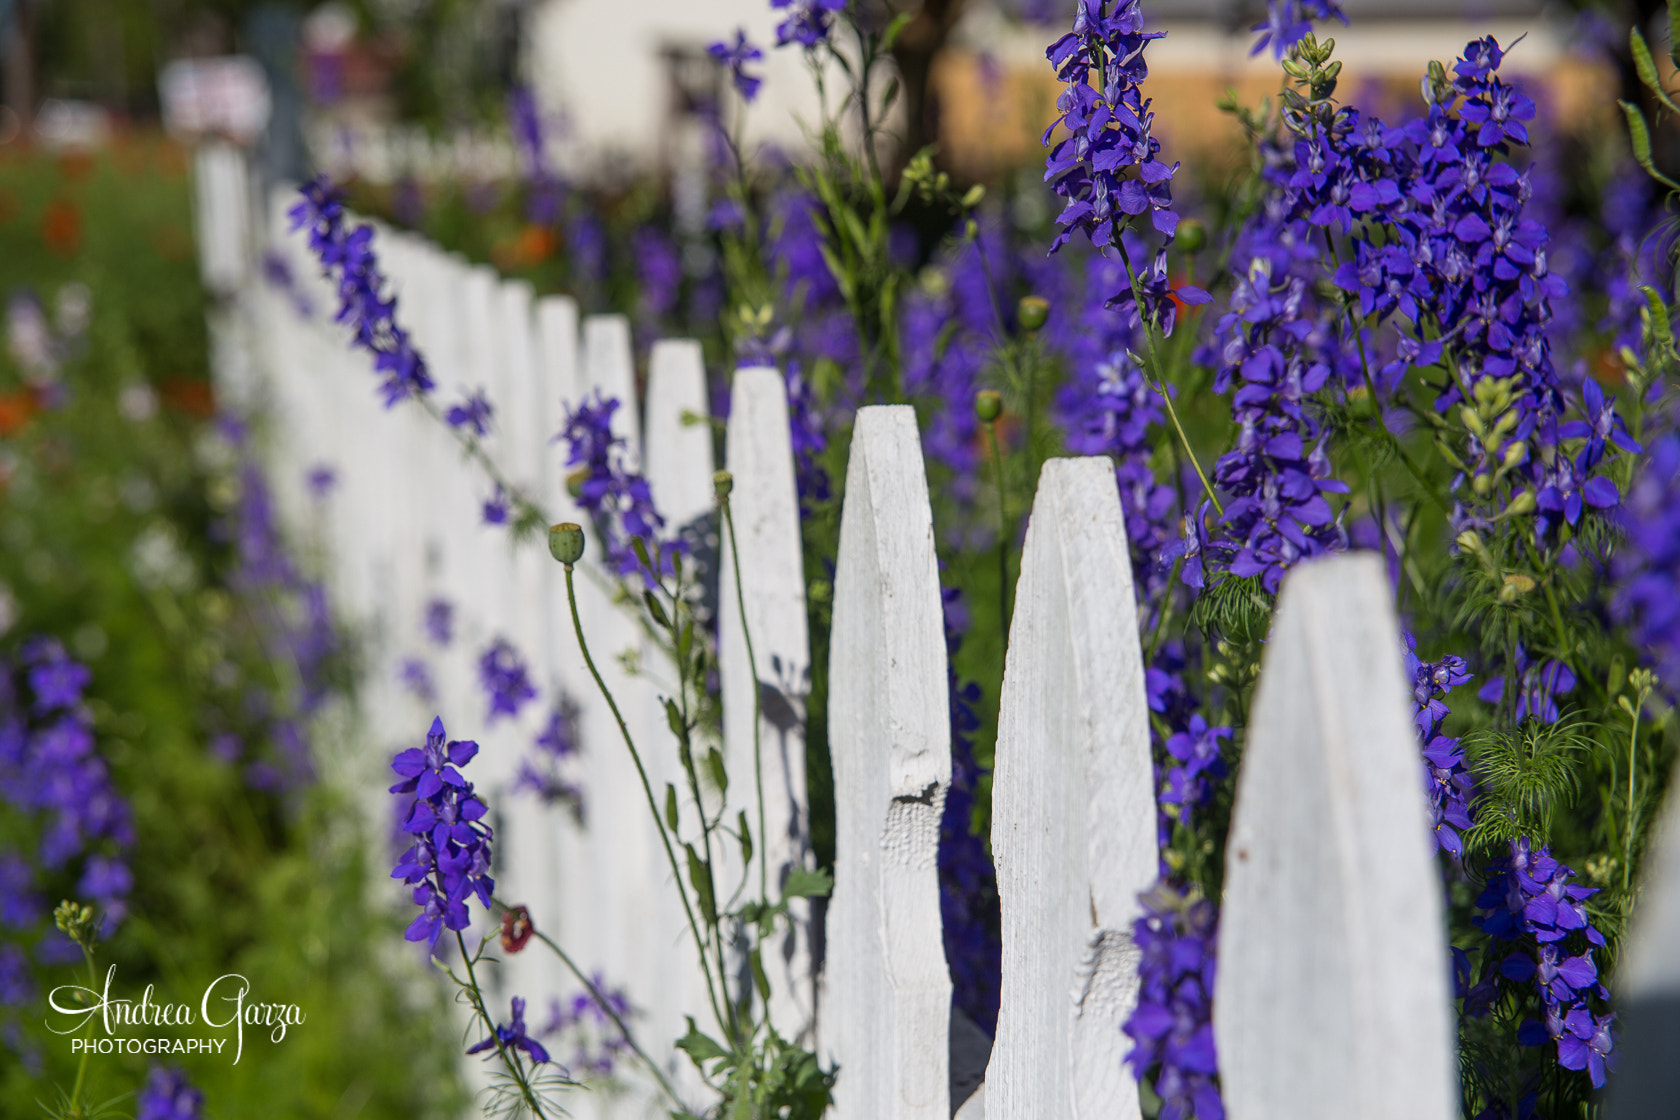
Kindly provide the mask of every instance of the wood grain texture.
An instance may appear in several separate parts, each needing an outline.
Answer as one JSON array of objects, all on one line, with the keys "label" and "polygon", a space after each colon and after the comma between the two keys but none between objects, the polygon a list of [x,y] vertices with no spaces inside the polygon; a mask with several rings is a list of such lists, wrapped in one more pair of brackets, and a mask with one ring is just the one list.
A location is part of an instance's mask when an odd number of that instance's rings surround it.
[{"label": "wood grain texture", "polygon": [[1228,842],[1214,1019],[1226,1108],[1233,1120],[1449,1120],[1458,1113],[1443,887],[1430,840],[1416,734],[1403,682],[1400,635],[1379,557],[1361,553],[1320,560],[1296,569],[1283,584],[1254,699]]},{"label": "wood grain texture", "polygon": [[[720,549],[719,667],[723,705],[724,757],[730,779],[726,820],[745,810],[756,833],[758,825],[754,780],[754,690],[762,697],[760,736],[767,836],[757,838],[769,863],[772,900],[791,869],[811,864],[805,760],[805,706],[811,680],[801,539],[785,388],[779,370],[756,366],[735,373],[727,435],[727,466],[735,478],[732,502],[756,671],[748,659],[728,541]],[[809,905],[801,898],[790,905],[794,930],[766,947],[764,964],[772,987],[770,1018],[784,1038],[808,1041],[814,1022],[814,986],[810,953]],[[719,895],[729,897],[738,878],[739,861],[725,861]]]},{"label": "wood grain texture", "polygon": [[937,861],[940,821],[951,778],[949,705],[943,611],[930,505],[914,410],[907,406],[874,406],[859,409],[851,444],[837,561],[830,661],[829,738],[835,778],[836,830],[835,890],[828,912],[820,1051],[843,1071],[835,1089],[834,1116],[842,1120],[944,1120],[950,1117],[948,1051],[951,984],[943,949]]},{"label": "wood grain texture", "polygon": [[1052,460],[1044,465],[1024,545],[1000,705],[992,836],[1004,926],[999,1024],[984,1088],[983,1110],[995,1120],[1061,1117],[1130,1119],[1140,1115],[1136,1084],[1122,1064],[1128,1041],[1119,1028],[1135,1004],[1137,955],[1129,934],[1139,910],[1136,896],[1156,878],[1155,804],[1143,670],[1127,543],[1112,465],[1106,458]]}]

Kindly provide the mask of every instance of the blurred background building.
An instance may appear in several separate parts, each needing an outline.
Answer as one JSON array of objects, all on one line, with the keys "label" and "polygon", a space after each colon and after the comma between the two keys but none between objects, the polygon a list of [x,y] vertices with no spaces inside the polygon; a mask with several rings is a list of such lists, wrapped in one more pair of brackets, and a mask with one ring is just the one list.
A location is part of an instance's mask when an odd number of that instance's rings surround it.
[{"label": "blurred background building", "polygon": [[[745,112],[748,136],[796,147],[821,112],[799,48],[772,48],[781,13],[762,0],[337,0],[313,4],[266,0],[162,0],[148,4],[85,0],[0,0],[5,101],[0,140],[27,135],[47,143],[84,144],[159,113],[159,73],[172,61],[238,54],[254,59],[268,83],[274,125],[261,140],[262,158],[276,175],[299,176],[310,163],[386,181],[403,174],[512,175],[517,161],[506,138],[506,91],[523,83],[533,88],[565,172],[579,178],[687,165],[701,156],[707,114]],[[1053,110],[1056,84],[1044,50],[1071,22],[1072,0],[921,0],[894,53],[902,85],[895,128],[904,154],[937,142],[940,163],[963,176],[979,177],[1032,160]],[[1597,126],[1616,89],[1629,90],[1626,44],[1606,29],[1654,15],[1662,0],[1547,5],[1531,0],[1345,0],[1351,26],[1337,30],[1338,56],[1348,64],[1342,97],[1373,102],[1415,97],[1418,77],[1430,59],[1451,59],[1472,36],[1491,33],[1506,45],[1526,35],[1507,66],[1527,77],[1555,120],[1574,130]],[[1218,162],[1236,134],[1234,120],[1212,107],[1227,89],[1251,106],[1275,91],[1275,68],[1249,53],[1262,0],[1146,0],[1145,13],[1169,37],[1151,51],[1151,91],[1160,133],[1175,153]],[[750,108],[738,105],[705,47],[739,28],[765,50],[763,94]]]}]

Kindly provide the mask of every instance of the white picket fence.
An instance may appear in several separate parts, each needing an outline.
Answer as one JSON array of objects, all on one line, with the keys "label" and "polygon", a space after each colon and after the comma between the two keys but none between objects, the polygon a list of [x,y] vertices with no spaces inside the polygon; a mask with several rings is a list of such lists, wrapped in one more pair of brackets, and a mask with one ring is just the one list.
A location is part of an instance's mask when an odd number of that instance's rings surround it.
[{"label": "white picket fence", "polygon": [[[945,655],[931,513],[914,414],[905,406],[860,409],[850,452],[835,588],[828,719],[837,802],[835,891],[826,911],[826,960],[814,963],[810,910],[771,961],[775,1025],[841,1067],[833,1115],[849,1120],[948,1119],[1132,1118],[1141,1115],[1120,1026],[1136,999],[1138,951],[1129,931],[1157,871],[1154,786],[1136,609],[1115,478],[1106,459],[1054,460],[1044,467],[1024,547],[1001,702],[992,834],[1003,914],[1002,1008],[985,1084],[966,1103],[949,1099],[949,980],[942,949],[935,848],[951,769]],[[576,650],[559,571],[538,542],[519,550],[478,512],[488,489],[442,431],[409,405],[383,410],[366,359],[324,312],[301,320],[287,294],[249,283],[236,298],[258,360],[223,370],[228,395],[266,405],[273,480],[291,526],[323,539],[339,610],[367,637],[364,712],[374,750],[338,762],[364,795],[369,822],[389,819],[387,748],[417,742],[433,715],[485,747],[468,772],[496,813],[499,895],[530,906],[537,925],[630,995],[637,1034],[695,1107],[705,1103],[698,1081],[671,1044],[707,1000],[640,786]],[[1258,688],[1228,849],[1215,1020],[1227,1109],[1236,1120],[1367,1117],[1448,1120],[1458,1113],[1445,925],[1391,601],[1378,559],[1354,554],[1305,566],[1285,581]],[[710,511],[713,450],[699,346],[670,340],[652,348],[646,397],[638,395],[628,323],[504,280],[404,233],[380,230],[379,254],[443,397],[484,386],[497,408],[490,450],[556,519],[576,519],[554,444],[564,406],[598,390],[623,402],[617,421],[673,526]],[[751,793],[753,689],[767,696],[761,734],[774,866],[809,865],[803,714],[810,667],[797,508],[783,380],[773,369],[737,370],[725,444],[757,672],[748,667],[728,567],[721,578],[721,679],[730,818]],[[580,705],[583,752],[574,771],[588,802],[583,824],[510,789],[543,713],[489,724],[473,661],[496,635],[516,643],[546,699],[563,691]],[[674,673],[598,578],[578,580],[585,631],[661,786],[679,774],[657,698]],[[577,987],[546,953],[532,947],[494,974],[499,1007],[523,993],[535,1028],[547,998]],[[662,1115],[648,1077],[623,1064],[619,1088],[572,1096],[575,1115],[612,1119]],[[316,274],[276,195],[258,227],[302,279]],[[427,651],[419,609],[433,595],[455,603],[458,635],[448,651]],[[424,705],[397,686],[400,659],[427,652],[441,693]],[[339,489],[324,505],[304,493],[304,471],[321,462],[337,468]],[[316,308],[332,308],[331,293],[311,278]]]}]

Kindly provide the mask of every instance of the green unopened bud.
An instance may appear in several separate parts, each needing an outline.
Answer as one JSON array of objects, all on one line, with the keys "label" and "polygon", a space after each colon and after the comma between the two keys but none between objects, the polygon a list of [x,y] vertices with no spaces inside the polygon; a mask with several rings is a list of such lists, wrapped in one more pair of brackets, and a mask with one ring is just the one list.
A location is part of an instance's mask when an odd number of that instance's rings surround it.
[{"label": "green unopened bud", "polygon": [[1475,410],[1466,405],[1460,408],[1459,418],[1466,428],[1479,437],[1485,435],[1485,427],[1481,418]]},{"label": "green unopened bud", "polygon": [[1180,222],[1175,235],[1175,242],[1182,252],[1190,255],[1202,250],[1207,242],[1206,228],[1201,221],[1194,219],[1187,219]]},{"label": "green unopened bud", "polygon": [[993,390],[981,390],[976,394],[974,402],[975,414],[982,423],[990,424],[996,421],[1001,415],[1003,408],[1003,402],[1000,394]]},{"label": "green unopened bud", "polygon": [[71,900],[63,900],[54,911],[55,926],[81,947],[91,951],[101,922],[96,918],[93,907],[85,904],[79,904]]},{"label": "green unopened bud", "polygon": [[1484,550],[1484,544],[1479,534],[1473,530],[1466,530],[1458,535],[1455,542],[1461,550],[1472,554],[1481,555]]},{"label": "green unopened bud", "polygon": [[1508,603],[1513,602],[1518,597],[1533,591],[1537,585],[1536,581],[1530,576],[1523,573],[1508,573],[1504,578],[1499,595],[1500,601]]},{"label": "green unopened bud", "polygon": [[1042,328],[1047,321],[1050,310],[1050,303],[1042,297],[1034,295],[1024,296],[1019,302],[1017,310],[1020,327],[1029,332],[1034,332]]},{"label": "green unopened bud", "polygon": [[985,196],[986,190],[984,184],[973,184],[961,199],[961,207],[965,210],[970,210],[979,205]]},{"label": "green unopened bud", "polygon": [[713,475],[714,492],[719,500],[727,499],[733,488],[733,476],[728,470],[719,470]]},{"label": "green unopened bud", "polygon": [[581,557],[584,551],[585,539],[581,526],[575,523],[566,522],[552,525],[549,530],[549,546],[551,554],[557,561],[569,567],[575,564]]},{"label": "green unopened bud", "polygon": [[1536,498],[1533,492],[1525,490],[1514,497],[1500,516],[1506,518],[1521,516],[1531,513],[1535,510],[1537,505]]},{"label": "green unopened bud", "polygon": [[1503,469],[1509,471],[1527,460],[1528,453],[1528,447],[1525,441],[1520,440],[1510,444],[1504,451],[1502,465]]},{"label": "green unopened bud", "polygon": [[1472,481],[1472,487],[1476,496],[1484,498],[1491,493],[1493,486],[1493,478],[1486,474],[1477,474]]},{"label": "green unopened bud", "polygon": [[567,490],[571,497],[575,499],[582,497],[583,488],[589,477],[589,471],[585,468],[581,468],[568,474],[565,480]]}]

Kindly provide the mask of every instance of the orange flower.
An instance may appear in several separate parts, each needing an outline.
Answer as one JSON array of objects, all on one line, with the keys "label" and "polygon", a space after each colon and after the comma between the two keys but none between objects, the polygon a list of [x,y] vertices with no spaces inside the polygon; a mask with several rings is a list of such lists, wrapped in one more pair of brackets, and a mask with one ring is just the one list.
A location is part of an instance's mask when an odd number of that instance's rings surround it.
[{"label": "orange flower", "polygon": [[55,253],[62,256],[72,256],[79,248],[82,234],[80,212],[69,199],[60,198],[50,202],[43,213],[41,221],[41,236],[46,245]]},{"label": "orange flower", "polygon": [[0,436],[10,436],[22,430],[27,424],[36,409],[36,403],[33,395],[27,388],[0,395]]},{"label": "orange flower", "polygon": [[183,377],[165,379],[160,386],[160,393],[165,405],[188,415],[202,419],[212,416],[215,410],[215,403],[212,388],[207,381]]}]

